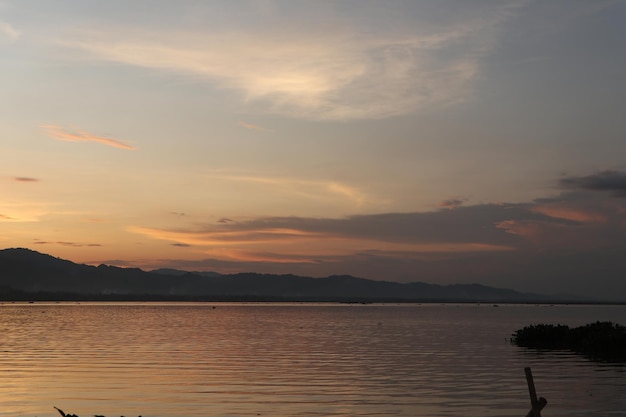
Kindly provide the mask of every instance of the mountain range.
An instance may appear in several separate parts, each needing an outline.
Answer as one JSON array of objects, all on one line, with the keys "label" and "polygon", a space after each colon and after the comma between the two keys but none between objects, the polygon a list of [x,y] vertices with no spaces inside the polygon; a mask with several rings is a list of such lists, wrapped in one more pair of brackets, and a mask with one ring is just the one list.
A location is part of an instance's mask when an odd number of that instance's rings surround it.
[{"label": "mountain range", "polygon": [[185,300],[228,301],[325,301],[358,302],[535,302],[559,301],[544,295],[517,292],[510,289],[495,288],[477,284],[436,285],[420,282],[402,283],[370,280],[345,275],[316,278],[291,275],[279,275],[252,273],[220,274],[215,272],[190,272],[173,269],[163,269],[148,271],[104,265],[94,266],[79,264],[28,249],[13,248],[0,250],[0,300]]}]

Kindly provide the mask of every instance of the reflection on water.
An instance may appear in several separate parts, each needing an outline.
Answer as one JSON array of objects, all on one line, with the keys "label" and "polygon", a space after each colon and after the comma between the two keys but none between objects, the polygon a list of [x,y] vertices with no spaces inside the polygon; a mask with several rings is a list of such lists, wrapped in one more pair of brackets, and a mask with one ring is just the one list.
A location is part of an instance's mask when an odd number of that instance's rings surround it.
[{"label": "reflection on water", "polygon": [[622,366],[594,363],[567,352],[537,352],[511,346],[506,339],[518,328],[540,322],[579,325],[601,319],[626,324],[626,307],[594,306],[531,306],[421,305],[149,304],[7,304],[0,306],[0,370],[3,376],[0,386],[0,416],[54,416],[53,404],[77,415],[214,416],[522,416],[530,409],[523,367],[532,366],[539,395],[548,398],[545,416],[626,416],[626,374]]}]

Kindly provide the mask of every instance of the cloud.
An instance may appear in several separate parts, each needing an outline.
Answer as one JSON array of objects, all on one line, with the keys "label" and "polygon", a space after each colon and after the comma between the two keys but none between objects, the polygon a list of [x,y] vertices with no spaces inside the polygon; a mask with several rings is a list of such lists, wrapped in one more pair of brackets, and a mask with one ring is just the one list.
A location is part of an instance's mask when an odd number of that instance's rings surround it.
[{"label": "cloud", "polygon": [[22,34],[11,25],[5,22],[0,21],[0,34],[12,41],[13,41],[17,40],[20,36]]},{"label": "cloud", "polygon": [[234,29],[209,32],[142,30],[126,27],[91,28],[69,34],[56,43],[87,58],[118,63],[184,76],[237,92],[243,103],[252,110],[301,118],[323,120],[373,119],[405,114],[435,106],[446,106],[467,100],[480,69],[482,59],[493,49],[500,25],[511,13],[510,4],[499,4],[467,20],[435,24],[413,25],[410,29],[389,27],[387,31],[371,30],[371,22],[358,22],[345,17],[338,25],[288,24],[276,25],[270,30],[247,31]]},{"label": "cloud", "polygon": [[577,251],[594,249],[604,247],[611,244],[610,240],[607,240],[603,230],[586,225],[559,223],[548,221],[509,220],[499,223],[495,226],[502,229],[508,233],[522,237],[526,242],[530,243],[535,250],[573,250]]},{"label": "cloud", "polygon": [[[259,217],[173,229],[154,227],[132,227],[131,231],[153,239],[180,245],[193,245],[196,254],[204,253],[204,260],[164,259],[156,262],[155,266],[191,267],[197,270],[214,270],[221,273],[248,271],[274,273],[291,273],[313,276],[348,274],[374,279],[444,283],[475,282],[527,291],[588,294],[614,299],[626,292],[626,262],[623,255],[626,251],[626,200],[594,190],[606,188],[593,181],[576,181],[577,186],[592,184],[588,189],[567,191],[553,197],[539,199],[526,203],[509,203],[466,205],[447,204],[455,208],[427,212],[370,214],[337,218],[287,217]],[[611,182],[610,191],[620,188]]]},{"label": "cloud", "polygon": [[583,251],[606,250],[622,246],[622,242],[626,237],[626,205],[624,201],[603,194],[590,191],[573,191],[551,198],[539,199],[529,206],[529,211],[545,216],[544,218],[526,219],[512,217],[506,221],[497,223],[498,227],[510,233],[521,237],[535,249],[544,250],[555,250],[573,253]]},{"label": "cloud", "polygon": [[357,188],[335,181],[305,180],[290,178],[263,176],[221,174],[217,173],[212,175],[213,178],[231,181],[263,185],[295,195],[319,202],[323,198],[336,198],[337,196],[346,199],[359,206],[369,202],[369,197]]},{"label": "cloud", "polygon": [[35,178],[29,177],[14,177],[13,180],[17,182],[37,182],[40,180]]},{"label": "cloud", "polygon": [[[320,219],[289,217],[285,218],[265,218],[186,229],[163,229],[143,227],[131,227],[130,231],[158,240],[194,246],[196,253],[202,253],[231,266],[219,272],[234,271],[237,264],[240,270],[276,272],[286,273],[302,271],[317,276],[326,270],[329,274],[342,272],[355,274],[362,269],[354,259],[362,259],[364,253],[379,259],[394,259],[396,266],[390,265],[388,272],[390,279],[401,278],[394,269],[412,259],[435,258],[442,256],[453,256],[463,253],[487,253],[496,254],[511,251],[514,247],[505,243],[495,243],[466,239],[428,239],[428,232],[423,236],[391,236],[395,231],[384,233],[378,224],[368,230],[362,228],[375,219],[369,218]],[[389,226],[395,223],[396,233],[407,226],[407,221],[399,215],[391,215],[387,220]],[[499,234],[512,243],[517,238],[494,228],[495,232]],[[352,273],[344,269],[348,263],[353,263]],[[289,265],[288,269],[280,270],[279,265]],[[429,221],[423,219],[415,222],[425,224]],[[364,276],[373,277],[371,271]]]},{"label": "cloud", "polygon": [[183,243],[172,243],[171,246],[180,247],[191,247],[192,245],[187,244]]},{"label": "cloud", "polygon": [[585,207],[573,207],[567,204],[560,202],[556,202],[549,204],[539,204],[531,210],[553,218],[570,220],[574,222],[583,223],[598,222],[600,223],[608,221],[605,214],[596,209],[589,209]]},{"label": "cloud", "polygon": [[4,200],[0,202],[0,219],[13,222],[38,222],[45,215],[49,213],[49,206],[37,203],[22,201],[11,201],[7,195]]},{"label": "cloud", "polygon": [[248,123],[246,122],[240,121],[239,120],[238,125],[244,128],[249,130],[253,130],[265,132],[274,132],[274,130],[272,129],[261,126]]},{"label": "cloud", "polygon": [[[520,209],[515,207],[502,208],[498,206],[499,216],[489,216],[494,207],[468,208],[459,220],[451,211],[421,213],[366,215],[335,219],[293,217],[269,217],[207,225],[190,229],[163,229],[144,227],[132,227],[131,231],[155,239],[187,244],[200,248],[204,248],[205,252],[224,259],[273,259],[273,263],[281,259],[285,262],[314,262],[318,259],[373,251],[405,255],[472,252],[489,252],[496,253],[514,249],[516,238],[494,226],[494,219],[503,220]],[[545,216],[527,212],[526,218],[544,218]]]},{"label": "cloud", "polygon": [[626,197],[626,171],[608,170],[585,176],[571,176],[560,179],[560,185],[566,188],[570,188],[594,191],[608,191],[617,197]]},{"label": "cloud", "polygon": [[127,150],[135,150],[136,148],[130,145],[124,143],[118,140],[96,136],[81,130],[68,131],[62,127],[54,125],[43,125],[42,127],[48,136],[57,140],[75,142],[95,142],[104,144],[108,146],[114,147]]},{"label": "cloud", "polygon": [[89,243],[81,243],[62,241],[46,241],[36,240],[32,243],[38,245],[56,245],[72,247],[99,247],[103,246],[101,244]]},{"label": "cloud", "polygon": [[448,199],[441,201],[438,205],[438,207],[448,209],[454,209],[459,207],[467,201],[467,199],[465,198],[450,198],[452,199]]}]

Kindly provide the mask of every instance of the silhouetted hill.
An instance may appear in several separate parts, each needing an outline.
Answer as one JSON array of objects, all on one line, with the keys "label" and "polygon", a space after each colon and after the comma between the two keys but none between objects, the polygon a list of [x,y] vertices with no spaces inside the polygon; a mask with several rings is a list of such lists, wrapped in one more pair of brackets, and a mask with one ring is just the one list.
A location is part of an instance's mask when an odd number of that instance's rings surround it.
[{"label": "silhouetted hill", "polygon": [[23,297],[55,299],[166,299],[239,300],[341,301],[445,301],[468,302],[538,302],[548,300],[545,296],[517,292],[513,290],[494,288],[476,284],[464,285],[460,284],[443,286],[418,282],[404,284],[393,282],[371,280],[342,275],[317,278],[288,275],[245,273],[225,275],[210,272],[194,273],[170,269],[165,269],[148,272],[134,268],[125,268],[103,265],[97,267],[75,263],[27,249],[0,249],[0,298]]},{"label": "silhouetted hill", "polygon": [[224,275],[219,273],[211,271],[187,271],[175,269],[167,268],[161,268],[159,269],[148,271],[152,273],[164,275],[179,276],[185,275],[191,273],[195,275],[206,276],[214,277]]}]

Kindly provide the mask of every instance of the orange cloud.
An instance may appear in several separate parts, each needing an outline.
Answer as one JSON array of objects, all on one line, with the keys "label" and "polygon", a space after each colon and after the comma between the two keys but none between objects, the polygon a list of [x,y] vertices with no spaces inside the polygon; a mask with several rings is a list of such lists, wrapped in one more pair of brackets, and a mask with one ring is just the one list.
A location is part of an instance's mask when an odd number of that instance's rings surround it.
[{"label": "orange cloud", "polygon": [[96,142],[121,149],[130,150],[135,150],[136,148],[115,139],[106,138],[94,135],[81,130],[70,132],[59,126],[53,125],[45,125],[41,126],[50,137],[57,140],[75,142]]},{"label": "orange cloud", "polygon": [[533,211],[550,217],[584,223],[599,223],[606,222],[607,220],[606,216],[596,212],[570,207],[565,207],[557,205],[547,205],[543,206],[539,206],[532,209]]},{"label": "orange cloud", "polygon": [[174,231],[149,228],[133,227],[130,231],[159,240],[163,240],[196,247],[216,259],[246,262],[299,263],[316,263],[321,258],[326,259],[337,256],[347,256],[366,252],[379,251],[388,254],[402,254],[406,258],[421,254],[498,252],[514,250],[511,246],[476,242],[413,242],[391,241],[369,237],[359,237],[327,232],[316,232],[301,230],[294,228],[252,228],[245,230],[228,230],[218,229],[199,231]]},{"label": "orange cloud", "polygon": [[319,237],[326,236],[321,233],[307,232],[294,229],[280,229],[276,228],[238,231],[237,230],[197,232],[191,231],[172,231],[148,228],[136,227],[130,227],[130,231],[161,240],[169,240],[192,245],[211,246],[239,245],[252,243],[256,244],[290,240],[301,237]]}]

